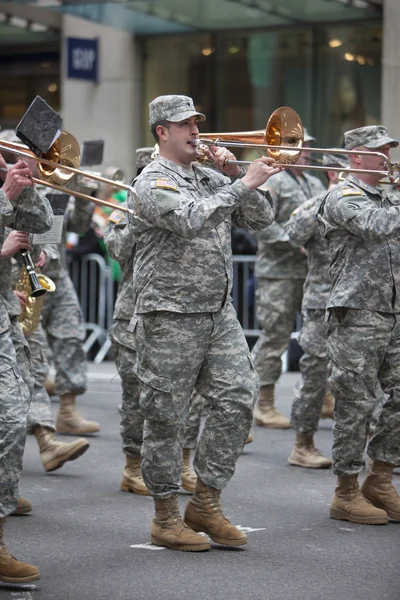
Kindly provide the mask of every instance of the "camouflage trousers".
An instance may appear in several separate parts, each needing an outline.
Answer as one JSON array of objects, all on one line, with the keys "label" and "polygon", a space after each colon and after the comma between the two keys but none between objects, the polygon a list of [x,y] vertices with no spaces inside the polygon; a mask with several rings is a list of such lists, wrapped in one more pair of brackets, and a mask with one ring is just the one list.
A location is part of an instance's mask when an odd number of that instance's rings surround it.
[{"label": "camouflage trousers", "polygon": [[291,333],[295,323],[296,313],[301,311],[304,279],[259,279],[255,296],[257,317],[262,331],[252,351],[252,355],[255,367],[259,376],[261,386],[276,383],[282,373],[282,355],[288,347]]},{"label": "camouflage trousers", "polygon": [[302,327],[299,340],[300,345],[304,352],[300,360],[301,379],[294,389],[294,399],[291,412],[291,425],[297,433],[305,435],[314,435],[317,430],[327,385],[327,372],[325,351],[328,325],[325,320],[325,309],[303,309],[302,316]]},{"label": "camouflage trousers", "polygon": [[388,395],[383,404],[374,433],[368,445],[368,454],[371,459],[396,464],[400,462],[400,315],[363,310],[340,308],[330,309],[329,327],[327,345],[328,371],[329,384],[335,399],[335,422],[333,432],[333,461],[334,471],[337,476],[356,474],[365,467],[363,454],[367,439],[370,419],[376,403],[376,386],[379,381],[384,393]]},{"label": "camouflage trousers", "polygon": [[34,383],[32,398],[28,414],[27,421],[28,433],[32,433],[34,428],[39,425],[55,431],[54,422],[51,411],[51,400],[44,386],[45,381],[49,371],[49,366],[46,355],[46,350],[47,340],[40,322],[38,327],[31,335],[27,337],[31,354],[32,372]]},{"label": "camouflage trousers", "polygon": [[42,312],[42,325],[47,334],[47,338],[51,348],[56,371],[55,388],[57,395],[68,393],[73,393],[77,395],[85,393],[87,385],[86,376],[86,357],[83,347],[85,336],[85,326],[82,312],[75,289],[67,271],[63,269],[59,278],[55,280],[56,286],[55,292],[48,294]]},{"label": "camouflage trousers", "polygon": [[[15,510],[17,502],[19,480],[22,468],[22,461],[26,437],[26,422],[33,382],[30,371],[30,364],[29,349],[16,318],[10,320],[1,318],[0,343],[0,518],[5,517]],[[0,310],[3,310],[0,299]]]},{"label": "camouflage trousers", "polygon": [[[122,401],[119,407],[120,420],[120,432],[122,440],[122,449],[124,454],[131,455],[140,454],[143,438],[144,416],[139,406],[140,388],[140,382],[134,371],[134,366],[136,362],[136,352],[134,348],[134,336],[127,331],[128,322],[124,321],[115,321],[109,333],[112,342],[117,369],[121,378],[122,390]],[[184,426],[183,447],[196,449],[201,421],[203,398],[196,392],[192,392],[189,410]]]},{"label": "camouflage trousers", "polygon": [[185,423],[190,403],[189,391],[195,387],[209,405],[208,415],[197,448],[194,461],[194,469],[201,480],[208,486],[222,490],[233,475],[236,463],[246,441],[252,424],[253,410],[259,388],[257,375],[252,365],[247,344],[233,308],[231,303],[216,313],[174,313],[162,311],[135,316],[130,326],[135,333],[135,344],[137,352],[136,372],[141,382],[140,407],[145,417],[142,451],[142,469],[144,480],[152,495],[157,498],[165,498],[179,490],[180,469]]}]

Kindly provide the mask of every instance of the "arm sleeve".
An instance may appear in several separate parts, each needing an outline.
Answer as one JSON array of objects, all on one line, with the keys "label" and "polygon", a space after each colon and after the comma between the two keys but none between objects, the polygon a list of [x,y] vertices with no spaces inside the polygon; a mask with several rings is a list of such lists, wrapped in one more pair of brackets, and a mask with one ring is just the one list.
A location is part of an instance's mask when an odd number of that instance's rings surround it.
[{"label": "arm sleeve", "polygon": [[254,231],[261,230],[271,224],[275,217],[275,210],[273,207],[272,199],[268,191],[252,190],[251,191],[250,199],[245,203],[243,203],[234,210],[232,214],[232,219],[235,225],[241,228],[246,228]]},{"label": "arm sleeve", "polygon": [[117,222],[110,221],[113,216],[112,214],[111,216],[104,235],[104,240],[109,256],[123,265],[131,257],[133,249],[135,245],[135,236],[129,224],[127,217],[122,215],[122,219]]},{"label": "arm sleeve", "polygon": [[338,198],[332,193],[326,200],[324,211],[329,220],[333,220],[337,224],[351,233],[356,236],[366,240],[372,240],[383,241],[400,235],[400,206],[392,206],[388,208],[377,208],[373,206],[367,197],[363,195],[355,196],[343,196]]},{"label": "arm sleeve", "polygon": [[5,226],[13,220],[13,207],[11,203],[6,196],[0,188],[0,226]]},{"label": "arm sleeve", "polygon": [[299,246],[303,246],[314,236],[318,229],[318,225],[316,217],[316,212],[315,203],[313,200],[312,204],[308,203],[308,206],[302,205],[293,212],[285,227],[287,233],[291,241]]},{"label": "arm sleeve", "polygon": [[[251,200],[252,193],[246,185],[239,179],[232,184],[216,187],[216,193],[209,197],[203,197],[195,198],[182,192],[178,189],[174,190],[157,188],[153,182],[146,179],[142,180],[138,179],[136,187],[140,200],[140,212],[139,216],[144,218],[156,227],[167,230],[187,238],[193,238],[203,232],[212,230],[226,219],[238,205],[244,205]],[[274,217],[271,210],[271,222]]]},{"label": "arm sleeve", "polygon": [[13,204],[13,220],[12,227],[17,230],[40,234],[48,231],[51,227],[53,223],[53,214],[50,203],[46,197],[40,194],[33,188],[28,187],[24,189]]}]

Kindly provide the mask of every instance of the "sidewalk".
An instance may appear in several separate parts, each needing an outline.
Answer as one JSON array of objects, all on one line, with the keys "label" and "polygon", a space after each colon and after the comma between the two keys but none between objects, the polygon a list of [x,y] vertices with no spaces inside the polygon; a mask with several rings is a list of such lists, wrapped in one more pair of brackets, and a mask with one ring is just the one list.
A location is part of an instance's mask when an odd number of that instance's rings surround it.
[{"label": "sidewalk", "polygon": [[113,383],[120,382],[121,380],[118,374],[116,366],[113,361],[104,361],[98,365],[93,362],[88,362],[88,383],[98,383],[102,382]]}]

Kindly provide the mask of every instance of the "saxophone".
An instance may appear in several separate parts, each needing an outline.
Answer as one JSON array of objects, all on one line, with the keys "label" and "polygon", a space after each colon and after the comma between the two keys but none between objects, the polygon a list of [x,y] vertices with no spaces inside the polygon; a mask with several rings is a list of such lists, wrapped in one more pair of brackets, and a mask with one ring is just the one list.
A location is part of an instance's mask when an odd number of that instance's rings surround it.
[{"label": "saxophone", "polygon": [[53,281],[45,275],[35,271],[35,275],[41,287],[45,290],[44,294],[32,296],[32,274],[24,264],[20,271],[19,278],[15,287],[15,290],[23,293],[27,299],[27,303],[18,318],[23,332],[25,336],[31,335],[38,327],[45,298],[47,292],[54,292],[56,287]]}]

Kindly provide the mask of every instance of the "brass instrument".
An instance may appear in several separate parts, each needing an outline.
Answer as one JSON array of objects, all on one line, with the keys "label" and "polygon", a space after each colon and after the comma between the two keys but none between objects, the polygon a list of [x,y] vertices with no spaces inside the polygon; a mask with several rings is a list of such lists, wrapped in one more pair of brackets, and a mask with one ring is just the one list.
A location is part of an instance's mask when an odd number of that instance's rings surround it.
[{"label": "brass instrument", "polygon": [[[325,166],[306,165],[295,165],[302,151],[310,151],[310,148],[302,148],[304,137],[304,129],[299,115],[292,108],[284,106],[279,108],[272,113],[264,130],[228,133],[209,133],[201,134],[197,145],[218,146],[234,147],[247,149],[254,148],[266,151],[268,155],[278,161],[272,166],[294,169],[299,168],[303,170],[311,169],[316,170],[327,170]],[[335,150],[312,147],[312,153],[323,153],[349,155],[354,154],[361,155],[378,156],[383,159],[387,170],[385,171],[337,167],[330,167],[329,170],[345,173],[366,174],[378,174],[385,178],[390,177],[394,178],[394,173],[400,171],[400,163],[392,163],[383,153],[372,151],[360,151],[340,149]],[[252,161],[226,160],[227,164],[249,165]],[[400,178],[396,177],[395,181],[381,181],[378,183],[390,183],[395,185],[400,183]]]},{"label": "brass instrument", "polygon": [[[27,303],[18,318],[24,335],[29,336],[35,331],[39,324],[46,293],[55,291],[56,287],[54,283],[50,278],[43,274],[34,272],[38,287],[43,291],[39,294],[34,294],[34,290],[32,287],[32,275],[26,266],[22,266],[17,284],[15,290],[23,293],[26,297]],[[30,261],[32,262],[31,256]]]},{"label": "brass instrument", "polygon": [[[88,172],[78,169],[80,158],[80,150],[78,142],[72,134],[63,131],[60,136],[47,152],[42,154],[38,157],[25,146],[21,144],[7,141],[0,138],[0,152],[3,150],[15,154],[20,157],[32,159],[38,162],[38,166],[39,178],[32,177],[32,182],[47,186],[62,192],[105,206],[115,209],[115,204],[91,196],[65,187],[75,175],[79,175],[126,190],[132,194],[136,195],[134,188],[120,181],[109,179],[98,174]],[[134,211],[125,206],[118,206],[118,210],[134,214]],[[6,169],[0,168],[0,171],[7,172]]]}]

